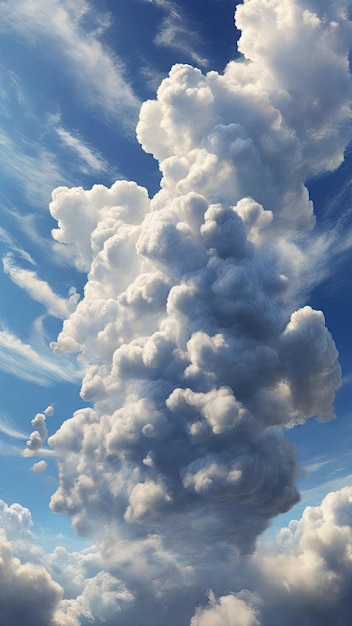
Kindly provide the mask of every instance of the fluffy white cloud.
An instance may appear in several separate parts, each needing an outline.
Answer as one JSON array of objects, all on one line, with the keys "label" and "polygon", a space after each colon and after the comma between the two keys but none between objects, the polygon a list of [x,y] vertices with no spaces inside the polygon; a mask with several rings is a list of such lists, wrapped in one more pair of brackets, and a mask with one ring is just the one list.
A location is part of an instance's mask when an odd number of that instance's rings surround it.
[{"label": "fluffy white cloud", "polygon": [[[31,421],[31,423],[34,429],[30,434],[26,442],[26,446],[22,451],[22,456],[27,457],[31,457],[37,455],[39,452],[43,455],[53,455],[52,451],[45,448],[43,448],[48,436],[48,431],[46,419],[54,414],[54,407],[50,405],[42,412],[37,413]],[[31,471],[38,472],[44,471],[48,464],[43,460],[32,465]]]},{"label": "fluffy white cloud", "polygon": [[64,547],[57,547],[52,554],[42,554],[42,561],[53,577],[62,587],[64,591],[64,598],[60,606],[61,610],[75,619],[81,624],[97,624],[104,622],[112,623],[118,618],[118,614],[128,608],[135,598],[123,582],[107,572],[102,570],[101,556],[96,547],[92,546],[79,552],[68,552]]},{"label": "fluffy white cloud", "polygon": [[30,469],[31,469],[32,472],[38,473],[43,472],[46,470],[47,466],[47,462],[43,460],[40,460],[32,465]]},{"label": "fluffy white cloud", "polygon": [[45,553],[32,530],[33,524],[30,511],[17,503],[9,505],[0,500],[0,608],[3,622],[10,625],[19,623],[25,619],[26,623],[47,626],[77,626],[83,624],[98,624],[116,616],[133,601],[133,595],[121,580],[116,579],[113,575],[101,570],[101,560],[98,550],[93,546],[80,552],[69,553],[64,547],[57,547],[52,554]]},{"label": "fluffy white cloud", "polygon": [[[54,190],[50,210],[52,215],[58,222],[58,228],[53,230],[53,236],[56,241],[70,245],[74,262],[78,269],[89,270],[93,259],[100,253],[99,260],[103,266],[101,269],[108,268],[110,259],[105,259],[105,254],[113,254],[113,244],[123,246],[121,239],[128,235],[127,228],[121,233],[122,237],[113,239],[113,236],[126,220],[132,224],[138,224],[148,208],[148,195],[145,189],[138,187],[134,182],[118,181],[109,189],[101,185],[95,185],[90,191],[86,191],[81,188],[70,189],[63,187]],[[119,262],[125,261],[122,256]],[[120,280],[124,278],[120,275]]]},{"label": "fluffy white cloud", "polygon": [[290,626],[304,620],[312,626],[325,625],[333,623],[347,624],[351,608],[351,601],[349,589],[352,571],[352,487],[347,487],[339,491],[332,492],[326,496],[320,506],[306,508],[300,520],[291,522],[289,527],[281,530],[277,538],[279,549],[276,553],[262,555],[258,554],[253,559],[252,566],[256,571],[258,588],[263,599],[262,622],[263,626],[272,624],[274,615],[278,621],[283,620],[286,626]]},{"label": "fluffy white cloud", "polygon": [[114,620],[119,620],[119,614],[129,606],[133,602],[134,598],[133,594],[129,592],[124,583],[114,577],[108,573],[101,571],[95,577],[85,580],[83,592],[73,600],[64,600],[62,605],[66,612],[76,616],[85,623],[92,623],[97,624],[104,622],[113,623]]},{"label": "fluffy white cloud", "polygon": [[[107,531],[100,550],[93,546],[77,553],[58,546],[52,554],[46,554],[40,549],[32,532],[32,519],[29,511],[17,504],[9,506],[0,501],[0,526],[8,531],[11,544],[2,531],[0,549],[3,566],[0,570],[1,583],[0,606],[10,625],[19,619],[27,606],[29,623],[71,626],[105,623],[126,625],[137,622],[143,614],[143,623],[163,626],[166,621],[173,626],[268,626],[277,623],[292,626],[300,622],[315,626],[336,623],[347,624],[351,609],[350,586],[352,566],[352,486],[327,495],[319,506],[306,508],[300,520],[295,520],[278,532],[276,547],[269,552],[262,547],[250,557],[241,557],[233,551],[229,559],[230,544],[217,542],[211,562],[205,545],[206,556],[188,541],[188,528],[184,528],[184,539],[190,552],[194,551],[195,567],[181,565],[182,553],[167,552],[159,534],[144,539],[126,540],[121,532],[117,546],[112,540],[111,527]],[[215,591],[205,592],[209,583]],[[16,603],[16,594],[20,594],[20,601]],[[182,512],[177,521],[182,524]],[[208,571],[202,571],[207,562]],[[203,606],[207,594],[208,604]]]},{"label": "fluffy white cloud", "polygon": [[[237,23],[244,31],[239,45],[245,59],[230,63],[222,75],[177,64],[159,88],[156,100],[143,104],[137,131],[144,149],[158,158],[162,174],[161,189],[151,200],[146,190],[132,182],[118,181],[110,189],[98,184],[89,191],[60,187],[54,191],[50,211],[59,224],[52,237],[68,251],[72,264],[88,273],[83,299],[65,322],[54,348],[58,352],[77,352],[83,367],[82,397],[94,406],[76,411],[49,440],[59,462],[60,484],[50,503],[54,511],[68,513],[77,532],[96,535],[106,576],[96,571],[81,588],[74,608],[88,619],[91,607],[84,594],[103,596],[122,624],[134,623],[141,614],[148,625],[219,624],[246,626],[273,624],[270,598],[264,610],[253,597],[241,596],[236,571],[246,560],[241,554],[254,550],[255,540],[277,514],[286,511],[297,501],[295,449],[284,437],[284,430],[318,415],[323,419],[332,418],[334,395],[341,382],[337,352],[322,313],[304,305],[307,288],[312,285],[320,259],[314,241],[314,214],[305,183],[307,177],[340,164],[350,127],[351,89],[348,58],[352,30],[342,1],[322,11],[312,1],[249,0],[237,8]],[[260,593],[265,557],[260,558],[254,572]],[[207,609],[198,609],[210,587],[217,598]],[[318,571],[319,562],[311,559],[304,564],[310,574]],[[106,617],[105,608],[97,605],[98,616]],[[300,564],[307,557],[297,554],[293,561]]]},{"label": "fluffy white cloud", "polygon": [[30,511],[26,508],[17,503],[8,506],[4,501],[0,500],[0,526],[7,534],[10,539],[20,538],[22,536],[28,536],[31,532],[31,528],[33,524]]},{"label": "fluffy white cloud", "polygon": [[46,426],[46,415],[43,413],[37,413],[31,421],[31,423],[35,430],[30,434],[29,438],[26,443],[26,447],[22,454],[25,456],[32,456],[38,452],[42,447],[46,440],[48,435],[48,430]]},{"label": "fluffy white cloud", "polygon": [[[63,173],[54,153],[41,146],[34,146],[23,138],[16,143],[5,130],[1,130],[0,135],[0,159],[3,172],[8,179],[12,180],[23,189],[26,198],[34,206],[40,206],[45,209],[48,203],[53,186],[60,184],[69,184],[69,178]],[[0,11],[2,6],[0,3]]]}]

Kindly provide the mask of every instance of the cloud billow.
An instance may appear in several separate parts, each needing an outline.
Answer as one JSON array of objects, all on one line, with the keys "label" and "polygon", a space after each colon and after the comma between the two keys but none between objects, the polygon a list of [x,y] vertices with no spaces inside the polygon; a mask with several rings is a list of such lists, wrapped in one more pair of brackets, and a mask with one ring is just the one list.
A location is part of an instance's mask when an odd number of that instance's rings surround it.
[{"label": "cloud billow", "polygon": [[198,607],[191,621],[191,626],[269,626],[278,623],[290,626],[301,623],[311,626],[328,626],[333,623],[344,625],[349,623],[351,606],[350,591],[351,569],[351,529],[352,525],[351,508],[351,486],[328,494],[319,506],[306,508],[301,519],[291,521],[288,527],[280,530],[278,534],[276,550],[269,553],[257,551],[252,557],[244,571],[244,577],[251,587],[255,586],[255,594],[245,590],[217,598],[211,595],[207,607]]},{"label": "cloud billow", "polygon": [[[97,535],[107,570],[123,581],[136,599],[121,615],[121,624],[131,623],[141,609],[149,624],[164,624],[163,606],[168,606],[168,624],[210,625],[209,610],[219,615],[233,605],[243,621],[217,621],[223,624],[257,626],[259,617],[241,598],[225,599],[236,586],[236,566],[243,553],[253,550],[256,539],[274,517],[297,502],[295,450],[284,437],[283,427],[299,425],[316,414],[325,420],[333,417],[333,400],[340,381],[338,354],[322,313],[304,305],[319,259],[310,245],[315,220],[305,183],[308,176],[339,166],[350,129],[350,81],[348,54],[351,33],[344,1],[324,12],[314,2],[250,0],[237,8],[236,20],[243,33],[238,45],[244,59],[229,64],[222,75],[182,65],[175,66],[158,90],[157,99],[143,104],[136,133],[143,148],[158,159],[162,176],[160,191],[150,200],[147,191],[132,182],[118,181],[109,189],[97,184],[91,190],[59,188],[54,191],[50,211],[59,224],[52,236],[70,251],[73,265],[88,272],[84,297],[65,322],[54,348],[58,352],[77,352],[84,367],[81,396],[94,406],[77,411],[49,441],[58,458],[61,480],[51,502],[53,511],[68,513],[78,533]],[[202,613],[193,611],[209,587],[223,599]],[[183,592],[187,598],[175,621],[171,608]],[[326,87],[325,76],[334,81],[334,99]]]},{"label": "cloud billow", "polygon": [[21,562],[19,558],[14,556],[11,544],[7,539],[5,532],[2,530],[0,534],[0,551],[1,559],[0,580],[1,586],[0,597],[1,619],[5,625],[12,626],[21,623],[25,623],[29,626],[78,626],[78,621],[58,608],[62,599],[63,591],[59,584],[54,581],[48,572],[43,566],[29,562]]}]

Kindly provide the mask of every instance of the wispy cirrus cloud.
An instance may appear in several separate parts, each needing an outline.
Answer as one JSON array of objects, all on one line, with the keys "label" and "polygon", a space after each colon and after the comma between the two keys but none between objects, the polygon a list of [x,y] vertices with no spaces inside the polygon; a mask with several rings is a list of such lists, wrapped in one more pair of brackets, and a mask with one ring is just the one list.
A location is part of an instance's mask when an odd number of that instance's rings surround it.
[{"label": "wispy cirrus cloud", "polygon": [[17,427],[12,421],[7,414],[2,411],[0,418],[0,433],[7,435],[7,436],[15,439],[24,440],[27,438],[26,434]]},{"label": "wispy cirrus cloud", "polygon": [[11,234],[5,230],[7,229],[0,227],[0,243],[5,245],[9,249],[10,249],[12,253],[20,257],[28,262],[33,265],[35,264],[30,254],[19,245],[14,239]]},{"label": "wispy cirrus cloud", "polygon": [[29,45],[34,46],[46,44],[55,49],[55,53],[60,55],[64,63],[64,70],[78,84],[86,102],[90,106],[99,107],[104,114],[119,121],[123,127],[129,131],[133,130],[137,117],[140,103],[126,77],[123,63],[100,40],[100,36],[109,24],[109,15],[100,13],[87,0],[78,0],[74,3],[70,0],[53,0],[49,3],[45,0],[14,0],[10,3],[4,0],[0,1],[0,9],[2,17],[0,31],[20,35]]},{"label": "wispy cirrus cloud", "polygon": [[149,2],[158,6],[164,10],[166,14],[162,22],[158,33],[154,41],[157,46],[166,46],[174,49],[187,55],[196,63],[203,67],[208,65],[208,59],[202,55],[200,51],[203,46],[200,35],[197,33],[196,26],[189,21],[176,3],[176,2],[165,0],[146,0]]},{"label": "wispy cirrus cloud", "polygon": [[87,174],[92,173],[100,173],[108,171],[110,168],[108,163],[98,151],[92,148],[79,137],[71,133],[62,127],[60,126],[55,128],[55,130],[60,139],[61,143],[67,148],[76,154],[80,162],[80,169],[82,172]]},{"label": "wispy cirrus cloud", "polygon": [[0,159],[2,174],[9,180],[14,181],[20,185],[24,192],[26,199],[35,206],[41,205],[46,207],[50,198],[51,192],[54,187],[59,184],[67,184],[69,181],[59,164],[55,155],[49,150],[43,146],[36,144],[35,146],[22,137],[16,144],[7,132],[1,129],[0,134]]},{"label": "wispy cirrus cloud", "polygon": [[71,360],[53,355],[48,349],[37,350],[29,344],[22,342],[21,339],[6,329],[0,331],[0,370],[19,379],[37,384],[41,386],[47,386],[59,382],[77,382],[79,378],[77,366],[73,364]]},{"label": "wispy cirrus cloud", "polygon": [[32,299],[44,305],[48,313],[60,319],[65,319],[74,309],[78,300],[78,295],[74,289],[70,290],[69,298],[65,299],[55,293],[47,282],[39,278],[35,271],[22,268],[16,265],[10,253],[3,257],[3,265],[4,271],[16,285],[25,290]]}]

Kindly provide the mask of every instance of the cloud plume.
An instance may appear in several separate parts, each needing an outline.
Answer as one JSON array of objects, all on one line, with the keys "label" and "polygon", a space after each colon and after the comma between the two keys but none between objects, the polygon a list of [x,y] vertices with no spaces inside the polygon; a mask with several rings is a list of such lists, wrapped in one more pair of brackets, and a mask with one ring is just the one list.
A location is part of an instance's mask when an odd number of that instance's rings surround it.
[{"label": "cloud plume", "polygon": [[[54,348],[56,352],[77,352],[84,367],[81,395],[93,406],[75,412],[48,441],[56,453],[60,470],[60,486],[50,501],[53,511],[68,513],[77,532],[96,534],[106,570],[125,584],[132,594],[121,612],[121,624],[137,623],[137,615],[146,616],[144,624],[205,625],[257,626],[261,619],[254,602],[228,594],[236,587],[236,563],[254,549],[256,539],[276,515],[287,510],[297,501],[295,449],[284,437],[284,428],[301,424],[317,414],[323,421],[332,418],[335,393],[341,382],[337,351],[322,314],[305,304],[319,258],[309,252],[315,219],[305,180],[323,170],[332,170],[341,163],[350,127],[351,88],[348,55],[352,33],[345,1],[329,4],[305,0],[247,0],[236,12],[236,24],[243,31],[238,47],[244,58],[228,65],[222,75],[176,64],[158,89],[157,98],[143,104],[136,133],[142,146],[158,160],[162,176],[160,191],[152,198],[134,182],[118,181],[109,189],[99,184],[90,189],[60,187],[54,191],[50,211],[59,224],[52,236],[70,252],[73,265],[88,273],[84,297],[66,320]],[[210,608],[196,611],[209,587],[215,594]]]}]

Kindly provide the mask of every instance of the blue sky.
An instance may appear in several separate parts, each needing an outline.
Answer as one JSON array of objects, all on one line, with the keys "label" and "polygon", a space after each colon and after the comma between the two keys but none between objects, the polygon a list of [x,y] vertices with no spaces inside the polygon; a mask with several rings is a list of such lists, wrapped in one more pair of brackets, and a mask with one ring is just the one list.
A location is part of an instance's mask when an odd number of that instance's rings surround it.
[{"label": "blue sky", "polygon": [[306,625],[349,624],[352,532],[351,293],[351,91],[350,68],[351,26],[348,1],[302,0],[85,0],[0,0],[0,256],[0,465],[0,554],[7,564],[0,576],[2,623],[47,626],[125,625],[162,626],[290,626],[304,619]]}]

